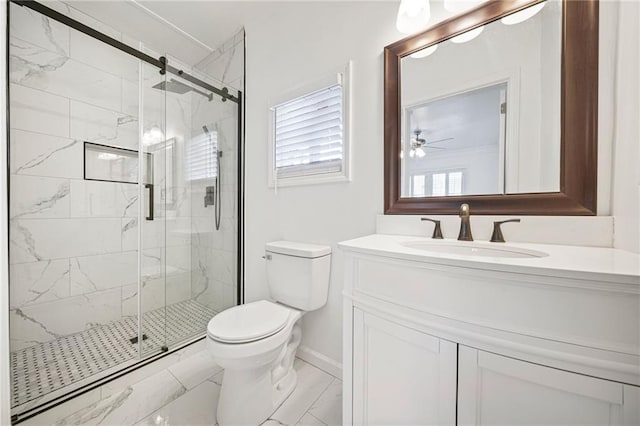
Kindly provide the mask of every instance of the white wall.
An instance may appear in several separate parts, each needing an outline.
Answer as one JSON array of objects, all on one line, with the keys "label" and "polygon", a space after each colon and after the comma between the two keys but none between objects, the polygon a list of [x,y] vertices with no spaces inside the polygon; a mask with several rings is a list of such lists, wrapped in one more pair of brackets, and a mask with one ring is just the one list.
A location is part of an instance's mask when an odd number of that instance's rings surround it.
[{"label": "white wall", "polygon": [[[305,345],[334,360],[341,360],[341,327],[342,255],[336,248],[336,242],[375,232],[375,216],[383,210],[383,67],[382,52],[385,45],[400,38],[394,27],[397,3],[357,3],[302,3],[273,4],[248,18],[245,24],[247,40],[246,223],[246,295],[248,301],[268,296],[268,291],[264,275],[263,248],[265,242],[281,238],[330,244],[334,249],[329,299],[326,307],[305,317],[303,331]],[[285,188],[280,188],[277,195],[267,187],[267,141],[269,100],[297,85],[302,85],[345,63],[353,59],[353,179],[352,183]],[[612,162],[613,131],[615,94],[611,83],[615,67],[615,56],[610,53],[616,48],[617,6],[604,1],[601,5],[600,118],[599,145],[599,215],[619,214],[617,229],[638,227],[638,185],[621,163],[637,156],[638,139],[616,134],[619,139],[616,164]],[[611,195],[612,176],[616,174],[616,194],[630,194],[635,188],[635,209],[624,207],[621,201]],[[623,237],[618,238],[618,246],[633,249],[638,235],[632,231],[627,236],[630,241],[623,244]],[[622,78],[637,79],[637,73],[630,72]],[[628,167],[637,167],[637,161],[632,161]]]},{"label": "white wall", "polygon": [[[334,247],[328,305],[324,308],[304,317],[303,344],[334,360],[341,360],[342,256],[335,244],[339,241],[375,232],[375,214],[382,212],[383,125],[382,104],[383,61],[382,48],[399,37],[394,27],[397,4],[393,2],[362,2],[296,3],[291,2],[271,5],[245,23],[247,46],[246,98],[247,102],[246,147],[246,229],[245,252],[246,270],[245,291],[247,302],[268,296],[262,257],[266,241],[286,239],[328,244]],[[267,187],[267,158],[268,112],[270,100],[294,87],[313,81],[346,64],[353,59],[352,155],[353,182],[345,183],[279,188],[277,195]]]},{"label": "white wall", "polygon": [[615,217],[614,243],[615,247],[640,253],[640,122],[638,118],[640,114],[640,86],[639,82],[640,68],[640,4],[636,2],[622,2],[619,6],[619,21],[617,37],[615,88],[615,108],[613,164],[613,175],[611,199],[612,213]]}]

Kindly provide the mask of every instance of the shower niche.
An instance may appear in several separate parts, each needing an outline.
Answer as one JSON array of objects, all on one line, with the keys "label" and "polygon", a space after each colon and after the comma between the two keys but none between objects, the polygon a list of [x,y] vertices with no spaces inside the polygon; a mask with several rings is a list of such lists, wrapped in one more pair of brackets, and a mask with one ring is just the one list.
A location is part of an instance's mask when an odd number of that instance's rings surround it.
[{"label": "shower niche", "polygon": [[[233,77],[239,84],[215,80],[215,70],[227,67],[219,60],[243,61],[243,39],[228,57],[208,56],[198,64],[184,64],[169,55],[158,53],[139,43],[134,54],[124,52],[117,38],[106,44],[76,29],[73,22],[60,23],[44,6],[29,1],[25,7],[10,3],[10,186],[10,280],[11,405],[17,421],[68,396],[99,385],[109,378],[204,337],[208,321],[218,312],[241,302],[240,264],[241,198],[239,194],[241,167],[240,125],[243,74]],[[210,186],[216,187],[216,204],[205,206],[204,199]]]},{"label": "shower niche", "polygon": [[[135,150],[127,149],[115,146],[104,145],[88,142],[84,142],[84,179],[98,181],[137,184],[139,179],[138,173],[139,165],[139,152]],[[145,153],[144,165],[142,177],[142,181],[146,184],[153,183],[153,153]]]}]

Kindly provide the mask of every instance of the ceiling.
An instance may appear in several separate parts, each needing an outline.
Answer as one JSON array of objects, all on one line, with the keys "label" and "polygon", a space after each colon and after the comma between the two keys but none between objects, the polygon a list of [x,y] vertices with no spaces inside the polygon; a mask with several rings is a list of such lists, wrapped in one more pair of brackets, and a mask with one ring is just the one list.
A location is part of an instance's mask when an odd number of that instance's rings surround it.
[{"label": "ceiling", "polygon": [[[196,64],[228,39],[249,22],[287,8],[288,5],[304,3],[323,3],[320,1],[306,0],[273,1],[265,0],[241,1],[142,0],[67,0],[71,6],[107,24],[119,31],[145,43],[150,47],[173,56],[189,64]],[[452,15],[442,7],[442,0],[431,0],[431,18],[429,24],[433,25]],[[343,3],[361,3],[365,17],[368,0],[333,0]],[[379,0],[399,4],[400,0]]]}]

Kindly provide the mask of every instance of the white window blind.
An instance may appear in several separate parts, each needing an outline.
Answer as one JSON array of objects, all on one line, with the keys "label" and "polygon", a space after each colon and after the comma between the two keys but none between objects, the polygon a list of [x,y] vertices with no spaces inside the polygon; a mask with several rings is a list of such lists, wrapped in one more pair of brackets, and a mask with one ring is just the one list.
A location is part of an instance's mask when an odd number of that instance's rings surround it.
[{"label": "white window blind", "polygon": [[432,196],[443,196],[447,195],[446,192],[446,177],[447,177],[446,173],[437,173],[432,175]]},{"label": "white window blind", "polygon": [[274,173],[277,179],[284,178],[342,172],[344,146],[343,145],[343,88],[341,84],[336,84],[328,87],[288,101],[279,105],[274,108]]},{"label": "white window blind", "polygon": [[413,178],[413,196],[425,196],[426,184],[425,186],[426,180],[426,176],[424,175],[414,175]]},{"label": "white window blind", "polygon": [[462,186],[463,172],[452,172],[448,174],[448,195],[462,195]]},{"label": "white window blind", "polygon": [[187,178],[190,181],[194,181],[206,179],[211,179],[217,177],[217,165],[216,161],[217,149],[217,143],[218,135],[216,131],[212,131],[207,134],[201,134],[190,140],[187,146],[186,164]]}]

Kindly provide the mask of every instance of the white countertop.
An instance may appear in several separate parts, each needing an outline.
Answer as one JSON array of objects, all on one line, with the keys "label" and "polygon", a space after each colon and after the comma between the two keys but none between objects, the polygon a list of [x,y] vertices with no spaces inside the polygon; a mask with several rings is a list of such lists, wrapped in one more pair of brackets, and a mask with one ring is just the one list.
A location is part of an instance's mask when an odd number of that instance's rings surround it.
[{"label": "white countertop", "polygon": [[337,245],[343,250],[400,259],[461,267],[517,273],[521,273],[588,280],[640,285],[640,255],[631,252],[610,248],[521,243],[493,243],[478,241],[471,243],[482,247],[507,249],[509,248],[540,251],[549,256],[534,258],[509,258],[460,255],[406,247],[401,243],[423,241],[432,244],[469,244],[452,239],[438,240],[429,238],[400,235],[374,234],[342,242]]}]

